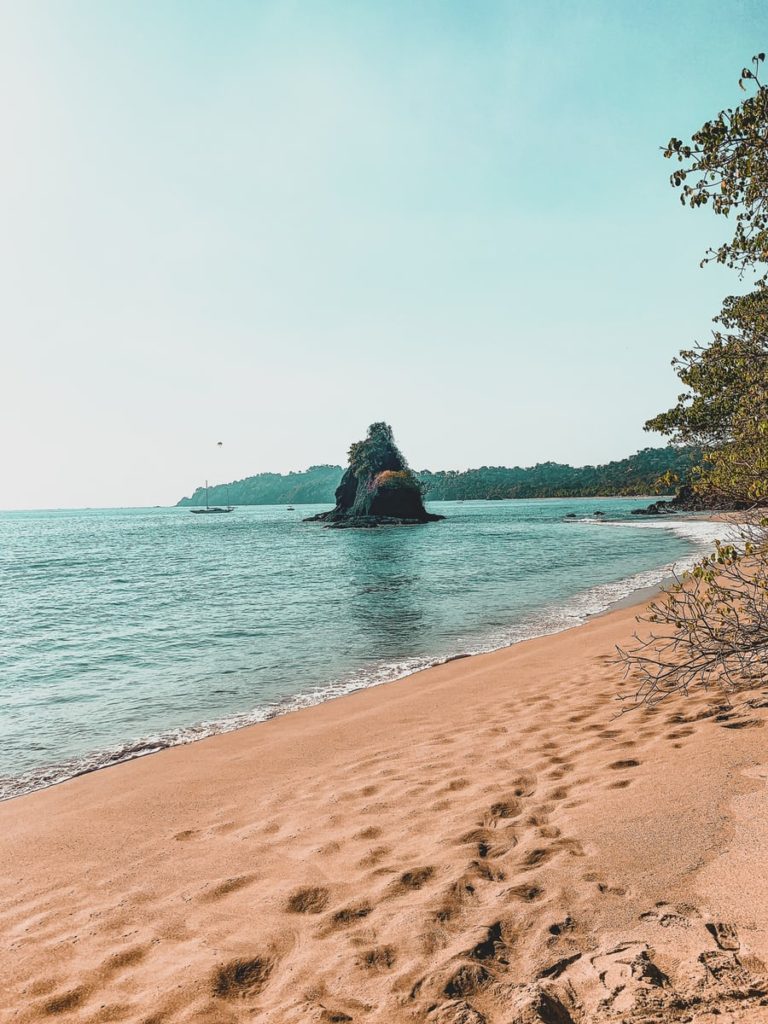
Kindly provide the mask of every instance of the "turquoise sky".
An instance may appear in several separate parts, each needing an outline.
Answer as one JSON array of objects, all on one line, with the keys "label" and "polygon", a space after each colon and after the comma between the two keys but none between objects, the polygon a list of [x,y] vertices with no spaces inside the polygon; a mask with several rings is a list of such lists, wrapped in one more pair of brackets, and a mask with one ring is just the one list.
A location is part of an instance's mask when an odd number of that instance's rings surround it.
[{"label": "turquoise sky", "polygon": [[722,268],[697,268],[704,248],[724,237],[726,223],[680,207],[658,147],[672,135],[689,133],[723,106],[739,103],[738,72],[754,52],[768,49],[768,4],[746,0],[515,2],[364,2],[141,2],[8,0],[0,5],[0,138],[0,270],[2,274],[0,416],[4,445],[0,507],[171,503],[201,482],[340,461],[371,420],[387,419],[413,467],[433,469],[557,460],[581,464],[619,458],[657,439],[642,432],[643,420],[671,403],[679,388],[668,363],[677,349],[705,337],[723,296],[747,286]]}]

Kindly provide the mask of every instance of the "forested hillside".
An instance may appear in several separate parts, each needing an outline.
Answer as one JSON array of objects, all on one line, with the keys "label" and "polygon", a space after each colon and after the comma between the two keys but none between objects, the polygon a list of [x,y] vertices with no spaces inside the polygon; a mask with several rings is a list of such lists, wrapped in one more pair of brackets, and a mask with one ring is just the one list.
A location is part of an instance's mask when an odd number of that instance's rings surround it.
[{"label": "forested hillside", "polygon": [[[338,485],[342,474],[342,467],[333,465],[317,465],[303,471],[284,474],[272,473],[262,473],[229,483],[209,487],[209,504],[253,505],[258,504],[307,504],[322,503],[333,504],[335,489]],[[190,498],[183,498],[177,504],[182,506],[193,505],[204,505],[206,501],[205,487],[198,487]]]},{"label": "forested hillside", "polygon": [[[668,446],[664,448],[647,448],[626,459],[599,466],[576,467],[550,462],[530,467],[485,467],[463,471],[421,471],[416,474],[425,485],[427,500],[449,500],[548,497],[568,497],[598,495],[653,495],[673,492],[676,480],[684,481],[699,458],[698,449]],[[334,492],[340,481],[343,469],[339,466],[319,465],[304,471],[285,474],[265,473],[209,488],[210,504],[334,504]],[[190,498],[183,498],[178,504],[184,506],[206,504],[205,488],[198,488]],[[665,475],[670,482],[660,482]]]},{"label": "forested hillside", "polygon": [[645,448],[629,458],[599,466],[574,467],[553,462],[542,463],[528,468],[485,467],[464,471],[421,472],[419,476],[427,487],[427,496],[432,500],[452,500],[502,498],[565,497],[600,495],[660,494],[674,491],[674,483],[659,483],[667,473],[680,480],[686,479],[699,454],[694,449],[667,448]]}]

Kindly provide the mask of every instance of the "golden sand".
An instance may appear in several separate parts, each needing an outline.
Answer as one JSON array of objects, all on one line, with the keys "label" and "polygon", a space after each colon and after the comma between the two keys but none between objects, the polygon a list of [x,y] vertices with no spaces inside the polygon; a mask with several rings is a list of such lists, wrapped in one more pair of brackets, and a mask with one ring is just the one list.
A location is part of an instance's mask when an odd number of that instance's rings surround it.
[{"label": "golden sand", "polygon": [[477,1024],[590,1024],[605,1021],[768,1021],[768,767],[766,698],[724,709],[716,694],[700,695],[616,718],[621,672],[613,661],[614,645],[630,638],[636,610],[621,609],[568,632],[443,666],[233,733],[106,770],[0,805],[0,1020],[228,1024],[314,1022]]}]

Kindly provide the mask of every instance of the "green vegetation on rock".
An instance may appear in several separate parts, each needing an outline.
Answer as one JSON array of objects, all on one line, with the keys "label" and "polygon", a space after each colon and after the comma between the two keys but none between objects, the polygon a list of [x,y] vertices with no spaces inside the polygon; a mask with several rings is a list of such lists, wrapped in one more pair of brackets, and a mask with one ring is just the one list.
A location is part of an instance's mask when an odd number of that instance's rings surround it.
[{"label": "green vegetation on rock", "polygon": [[349,463],[335,492],[335,507],[312,517],[307,521],[324,521],[328,526],[368,528],[384,525],[415,525],[443,519],[443,516],[427,512],[422,500],[423,485],[412,471],[395,443],[391,427],[382,421],[370,425],[365,439],[352,445],[349,450]]}]

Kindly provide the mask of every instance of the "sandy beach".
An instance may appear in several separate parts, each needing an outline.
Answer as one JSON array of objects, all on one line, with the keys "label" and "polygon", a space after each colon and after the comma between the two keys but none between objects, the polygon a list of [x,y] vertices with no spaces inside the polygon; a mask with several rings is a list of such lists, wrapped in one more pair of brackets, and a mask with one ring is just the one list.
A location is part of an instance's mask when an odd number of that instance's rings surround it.
[{"label": "sandy beach", "polygon": [[621,608],[570,631],[448,664],[252,727],[111,768],[0,805],[1,900],[0,1020],[15,1023],[42,1021],[232,1024],[243,1021],[486,1024],[768,1020],[768,846],[768,757],[765,746],[768,700],[749,693],[730,709],[712,693],[617,717],[621,672],[613,660],[615,644],[629,640],[638,608]]}]

